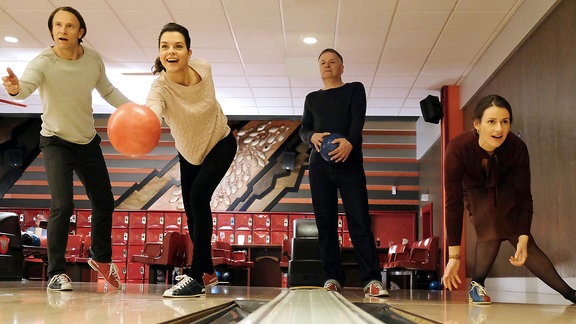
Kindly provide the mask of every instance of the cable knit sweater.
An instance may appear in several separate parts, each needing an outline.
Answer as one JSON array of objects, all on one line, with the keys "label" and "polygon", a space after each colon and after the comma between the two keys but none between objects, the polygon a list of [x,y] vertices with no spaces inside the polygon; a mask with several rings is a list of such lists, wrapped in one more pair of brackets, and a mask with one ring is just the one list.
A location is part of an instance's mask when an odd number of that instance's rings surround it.
[{"label": "cable knit sweater", "polygon": [[43,51],[29,63],[19,80],[21,91],[13,98],[20,99],[28,98],[37,88],[42,99],[43,109],[41,135],[49,137],[56,136],[66,141],[78,144],[88,144],[96,134],[94,123],[92,103],[92,92],[95,88],[110,105],[116,107],[129,101],[122,93],[111,84],[105,73],[105,67],[100,55],[95,51],[83,46],[84,52],[82,56],[75,60],[69,60],[58,57],[50,46]]},{"label": "cable knit sweater", "polygon": [[197,84],[190,86],[186,86],[170,81],[164,70],[153,83],[147,99],[147,105],[156,113],[159,118],[163,117],[169,127],[175,142],[176,149],[190,164],[200,165],[211,150],[218,142],[229,134],[230,129],[227,123],[227,118],[216,98],[210,65],[207,61],[200,59],[194,59],[189,61],[189,66],[201,76],[201,81]]}]

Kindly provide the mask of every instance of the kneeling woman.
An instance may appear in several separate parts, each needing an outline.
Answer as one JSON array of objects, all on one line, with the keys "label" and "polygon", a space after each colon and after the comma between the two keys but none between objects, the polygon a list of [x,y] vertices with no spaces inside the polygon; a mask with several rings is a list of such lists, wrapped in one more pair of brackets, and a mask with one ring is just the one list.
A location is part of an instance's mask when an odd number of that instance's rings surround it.
[{"label": "kneeling woman", "polygon": [[525,143],[510,131],[512,120],[512,110],[510,104],[499,95],[490,95],[480,100],[474,112],[474,129],[463,133],[452,140],[447,147],[445,158],[446,225],[449,250],[449,258],[443,278],[444,286],[450,290],[457,288],[461,281],[457,273],[460,265],[460,248],[464,210],[466,208],[474,225],[478,240],[472,278],[472,286],[469,292],[469,302],[476,304],[490,304],[491,300],[484,287],[484,282],[498,254],[502,241],[507,240],[517,249],[514,255],[508,261],[515,266],[525,265],[535,275],[571,302],[576,303],[576,292],[559,275],[549,259],[536,244],[530,231],[533,209],[530,182],[529,154]]}]

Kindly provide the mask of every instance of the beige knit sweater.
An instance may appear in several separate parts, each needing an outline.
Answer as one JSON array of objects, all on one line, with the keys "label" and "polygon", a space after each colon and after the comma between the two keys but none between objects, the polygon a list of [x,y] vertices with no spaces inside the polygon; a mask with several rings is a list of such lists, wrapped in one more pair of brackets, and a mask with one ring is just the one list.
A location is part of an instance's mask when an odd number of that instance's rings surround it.
[{"label": "beige knit sweater", "polygon": [[92,93],[94,89],[112,106],[117,107],[129,101],[118,89],[114,87],[106,76],[105,67],[101,57],[96,51],[83,46],[84,53],[78,60],[69,60],[58,57],[50,46],[45,49],[29,63],[20,79],[21,91],[12,98],[19,99],[25,99],[38,89],[43,106],[41,135],[48,137],[55,136],[72,143],[81,144],[88,144],[96,135],[94,124],[92,101]]},{"label": "beige knit sweater", "polygon": [[227,123],[227,118],[224,114],[215,96],[215,91],[210,66],[207,61],[200,59],[194,59],[189,62],[190,68],[194,69],[201,77],[201,82],[192,86],[185,86],[169,81],[164,70],[153,83],[147,99],[147,104],[156,114],[159,118],[163,117],[170,130],[175,142],[176,149],[190,164],[200,165],[206,156],[215,145],[219,141],[228,135],[230,129]]}]

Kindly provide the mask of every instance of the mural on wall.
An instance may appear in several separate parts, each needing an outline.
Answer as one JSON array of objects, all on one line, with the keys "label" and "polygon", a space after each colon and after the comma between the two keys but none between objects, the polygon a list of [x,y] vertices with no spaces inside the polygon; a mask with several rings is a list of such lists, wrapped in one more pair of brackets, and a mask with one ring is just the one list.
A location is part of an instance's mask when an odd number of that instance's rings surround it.
[{"label": "mural on wall", "polygon": [[[251,121],[238,130],[235,135],[238,143],[238,149],[231,166],[213,194],[211,205],[212,211],[227,211],[235,200],[244,195],[249,188],[249,184],[254,181],[269,162],[270,157],[276,152],[299,125],[299,121]],[[160,210],[184,210],[180,185],[174,185],[148,209]],[[179,172],[173,176],[179,180]]]}]

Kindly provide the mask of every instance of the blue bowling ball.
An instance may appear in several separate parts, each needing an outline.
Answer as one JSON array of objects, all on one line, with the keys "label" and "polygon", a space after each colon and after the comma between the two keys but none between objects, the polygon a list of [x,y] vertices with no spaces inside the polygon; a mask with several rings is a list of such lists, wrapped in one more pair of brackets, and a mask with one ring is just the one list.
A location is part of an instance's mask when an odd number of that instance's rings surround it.
[{"label": "blue bowling ball", "polygon": [[324,137],[320,147],[320,153],[324,160],[329,161],[330,163],[330,158],[329,153],[338,147],[338,144],[332,143],[333,140],[345,137],[341,134],[337,133],[330,133],[330,134]]},{"label": "blue bowling ball", "polygon": [[225,282],[229,282],[230,278],[230,273],[227,271],[226,271],[222,273],[222,281]]},{"label": "blue bowling ball", "polygon": [[437,280],[434,280],[429,283],[429,290],[441,290],[442,288],[442,287],[441,283]]},{"label": "blue bowling ball", "polygon": [[40,237],[34,233],[26,231],[27,232],[22,232],[21,239],[22,237],[22,243],[23,245],[36,246],[40,246],[41,244]]},{"label": "blue bowling ball", "polygon": [[22,232],[21,235],[22,244],[24,245],[28,245],[29,246],[33,245],[33,241],[34,241],[31,235],[31,233],[27,232]]}]

